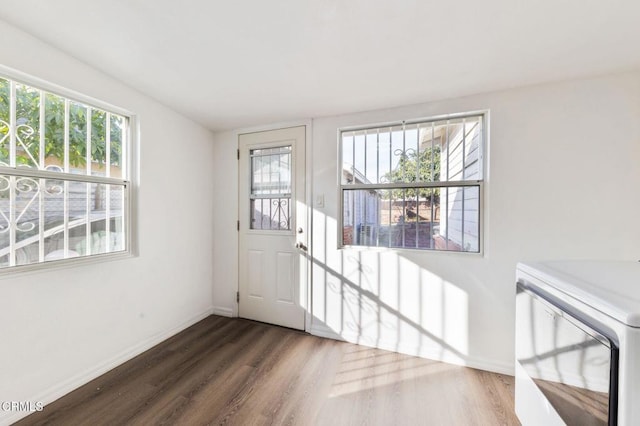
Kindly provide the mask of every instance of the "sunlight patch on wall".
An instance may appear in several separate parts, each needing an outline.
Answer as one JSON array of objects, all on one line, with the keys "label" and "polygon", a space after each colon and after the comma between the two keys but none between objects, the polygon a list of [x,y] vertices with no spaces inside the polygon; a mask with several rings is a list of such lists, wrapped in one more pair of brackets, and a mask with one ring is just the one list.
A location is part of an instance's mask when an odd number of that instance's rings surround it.
[{"label": "sunlight patch on wall", "polygon": [[322,212],[314,211],[314,225],[316,229],[313,257],[313,307],[314,327],[322,327],[348,341],[428,357],[463,362],[468,353],[469,302],[467,293],[459,287],[404,256],[402,252],[391,249],[354,248],[346,249],[337,249],[336,219],[325,216]]}]

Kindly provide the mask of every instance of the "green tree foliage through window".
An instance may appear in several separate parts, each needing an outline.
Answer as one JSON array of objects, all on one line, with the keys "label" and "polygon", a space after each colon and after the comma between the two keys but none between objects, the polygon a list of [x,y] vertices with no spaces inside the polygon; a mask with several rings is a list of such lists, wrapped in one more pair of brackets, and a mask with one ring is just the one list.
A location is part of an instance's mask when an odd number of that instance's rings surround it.
[{"label": "green tree foliage through window", "polygon": [[[412,183],[435,182],[440,181],[441,161],[441,149],[439,145],[424,147],[418,154],[413,148],[403,152],[399,152],[400,157],[396,167],[390,172],[384,175],[384,179],[388,182],[393,183]],[[395,189],[391,191],[384,191],[385,197],[399,198],[404,197],[415,199],[419,196],[420,199],[430,199],[433,195],[433,203],[439,202],[439,188],[408,188],[406,189]]]},{"label": "green tree foliage through window", "polygon": [[[16,129],[16,165],[44,168],[44,164],[40,164],[40,130],[44,127],[44,158],[57,160],[58,165],[63,166],[65,159],[65,98],[17,83],[15,87]],[[121,166],[123,117],[86,106],[74,101],[68,101],[69,105],[68,131],[69,147],[69,166],[77,168],[86,167],[87,157],[87,136],[90,123],[90,158],[92,163],[103,166],[107,160],[106,132],[110,130],[110,165]],[[9,135],[11,95],[10,82],[0,78],[0,161],[8,165],[11,148]],[[44,111],[41,111],[41,96],[44,96]],[[43,115],[45,123],[39,123]]]}]

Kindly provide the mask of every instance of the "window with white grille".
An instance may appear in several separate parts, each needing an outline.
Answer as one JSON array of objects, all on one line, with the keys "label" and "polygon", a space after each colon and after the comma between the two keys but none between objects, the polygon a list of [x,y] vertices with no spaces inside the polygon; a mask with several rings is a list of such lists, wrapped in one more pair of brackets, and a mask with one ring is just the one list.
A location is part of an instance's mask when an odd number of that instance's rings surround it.
[{"label": "window with white grille", "polygon": [[469,252],[481,252],[481,208],[483,173],[484,126],[485,114],[467,114],[434,119],[413,120],[376,126],[342,129],[339,133],[339,171],[341,205],[341,245],[346,246],[369,246]]},{"label": "window with white grille", "polygon": [[123,252],[128,250],[128,207],[130,186],[128,180],[127,156],[129,140],[129,118],[115,112],[0,76],[0,268],[41,263],[56,260]]}]

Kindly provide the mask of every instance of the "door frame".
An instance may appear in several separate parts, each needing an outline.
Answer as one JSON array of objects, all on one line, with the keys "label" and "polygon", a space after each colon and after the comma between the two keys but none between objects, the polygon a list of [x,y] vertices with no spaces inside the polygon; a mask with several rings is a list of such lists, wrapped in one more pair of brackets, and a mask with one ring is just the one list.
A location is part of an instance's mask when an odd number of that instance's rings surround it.
[{"label": "door frame", "polygon": [[[312,302],[313,232],[313,197],[312,178],[313,174],[312,163],[312,137],[313,123],[312,119],[280,123],[240,129],[235,132],[235,147],[239,151],[240,135],[270,131],[305,126],[305,169],[304,173],[305,205],[305,212],[307,223],[307,247],[306,256],[301,256],[301,262],[300,267],[305,267],[305,274],[300,276],[300,287],[302,307],[305,312],[304,317],[304,332],[310,332],[312,323],[312,316],[311,312]],[[236,257],[235,292],[239,292],[240,281],[239,277],[240,253],[240,232],[236,234]],[[240,188],[238,183],[238,194],[236,210],[236,219],[240,221]],[[233,317],[239,317],[239,304],[234,296]],[[240,158],[237,163],[236,182],[240,181]]]}]

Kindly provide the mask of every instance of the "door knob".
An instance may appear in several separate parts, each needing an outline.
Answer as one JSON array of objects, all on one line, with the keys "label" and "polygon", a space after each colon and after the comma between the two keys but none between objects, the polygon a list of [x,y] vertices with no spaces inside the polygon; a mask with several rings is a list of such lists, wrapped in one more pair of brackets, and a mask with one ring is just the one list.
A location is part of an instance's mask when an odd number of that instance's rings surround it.
[{"label": "door knob", "polygon": [[299,242],[295,244],[295,248],[299,249],[306,252],[307,250],[307,248],[303,243]]}]

